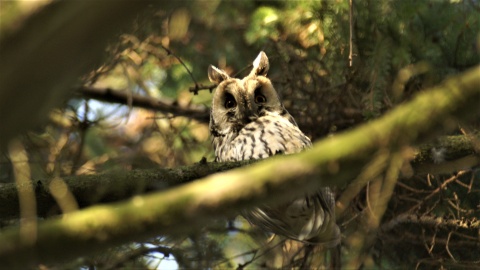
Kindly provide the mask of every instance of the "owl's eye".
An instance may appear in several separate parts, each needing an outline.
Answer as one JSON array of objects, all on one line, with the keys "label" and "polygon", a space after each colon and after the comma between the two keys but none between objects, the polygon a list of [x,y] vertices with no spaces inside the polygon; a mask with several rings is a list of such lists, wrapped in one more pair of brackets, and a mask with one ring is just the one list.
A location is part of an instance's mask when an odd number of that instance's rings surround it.
[{"label": "owl's eye", "polygon": [[260,94],[259,94],[255,96],[255,102],[259,104],[262,104],[266,102],[266,100],[265,96],[264,96]]},{"label": "owl's eye", "polygon": [[224,105],[226,109],[230,109],[235,107],[237,105],[235,100],[232,95],[227,95],[225,100],[225,104]]}]

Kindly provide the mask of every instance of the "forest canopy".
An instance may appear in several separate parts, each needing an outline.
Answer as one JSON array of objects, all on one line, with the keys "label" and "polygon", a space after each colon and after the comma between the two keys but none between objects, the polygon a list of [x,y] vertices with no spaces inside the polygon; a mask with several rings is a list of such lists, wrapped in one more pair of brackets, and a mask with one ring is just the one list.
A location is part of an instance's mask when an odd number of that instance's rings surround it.
[{"label": "forest canopy", "polygon": [[[9,1],[0,3],[0,251],[0,261],[17,268],[52,269],[184,268],[191,269],[254,268],[280,261],[282,267],[299,269],[322,268],[391,268],[460,269],[477,267],[480,261],[480,133],[480,4],[476,1],[371,1],[367,0],[285,1],[191,1]],[[212,64],[241,79],[251,70],[253,60],[261,50],[268,54],[270,64],[269,77],[291,115],[314,144],[313,148],[297,155],[282,156],[256,162],[215,163],[209,131],[211,99],[216,86],[208,80],[207,69]],[[251,225],[237,214],[242,210],[265,202],[279,203],[298,194],[329,185],[335,191],[337,220],[343,237],[337,250],[284,240],[282,248],[264,249],[270,235]]]}]

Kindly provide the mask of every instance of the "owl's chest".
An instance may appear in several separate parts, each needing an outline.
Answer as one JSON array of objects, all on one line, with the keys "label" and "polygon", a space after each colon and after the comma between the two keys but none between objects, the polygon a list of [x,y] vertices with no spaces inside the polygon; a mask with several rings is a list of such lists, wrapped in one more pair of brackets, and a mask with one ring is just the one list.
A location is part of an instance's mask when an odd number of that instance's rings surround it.
[{"label": "owl's chest", "polygon": [[289,154],[299,152],[311,144],[309,139],[294,125],[287,121],[274,121],[268,118],[259,118],[258,120],[250,123],[237,132],[231,132],[222,137],[214,139],[214,143],[215,153],[217,161],[236,161],[266,158],[278,154]]}]

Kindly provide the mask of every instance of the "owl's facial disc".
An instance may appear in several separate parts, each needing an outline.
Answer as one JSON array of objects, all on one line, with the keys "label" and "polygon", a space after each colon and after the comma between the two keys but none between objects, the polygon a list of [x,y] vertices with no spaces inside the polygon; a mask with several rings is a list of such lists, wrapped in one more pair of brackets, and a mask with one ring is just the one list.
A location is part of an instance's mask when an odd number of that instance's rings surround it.
[{"label": "owl's facial disc", "polygon": [[[254,99],[250,93],[243,88],[239,87],[239,84],[232,84],[223,88],[223,92],[219,93],[219,98],[218,103],[220,106],[226,121],[229,125],[232,130],[239,131],[247,125],[252,122],[258,119],[258,105],[254,103]],[[259,96],[258,100],[260,101],[263,99]]]}]

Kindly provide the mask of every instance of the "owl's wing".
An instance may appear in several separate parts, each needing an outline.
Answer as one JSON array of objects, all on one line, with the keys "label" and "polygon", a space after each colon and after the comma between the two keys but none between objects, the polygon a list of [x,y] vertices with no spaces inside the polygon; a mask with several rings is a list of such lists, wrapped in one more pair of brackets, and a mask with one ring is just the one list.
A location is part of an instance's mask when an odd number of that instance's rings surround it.
[{"label": "owl's wing", "polygon": [[328,186],[320,189],[317,193],[300,198],[295,200],[286,207],[286,214],[290,223],[294,224],[297,229],[296,234],[293,238],[302,241],[312,243],[321,243],[329,247],[336,246],[340,241],[340,230],[336,224],[334,211],[335,205],[334,195]]},{"label": "owl's wing", "polygon": [[321,189],[315,194],[299,198],[284,204],[272,206],[266,205],[246,211],[241,213],[248,221],[265,230],[296,240],[312,244],[316,244],[321,243],[327,247],[332,247],[338,245],[340,241],[340,231],[335,221],[334,206],[334,196],[330,189],[327,187]]}]

